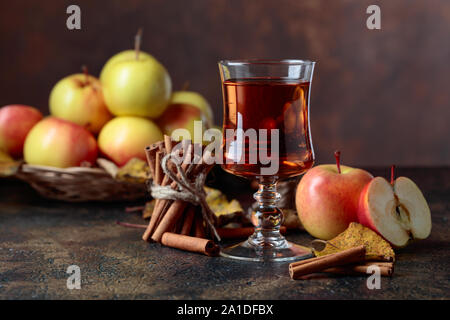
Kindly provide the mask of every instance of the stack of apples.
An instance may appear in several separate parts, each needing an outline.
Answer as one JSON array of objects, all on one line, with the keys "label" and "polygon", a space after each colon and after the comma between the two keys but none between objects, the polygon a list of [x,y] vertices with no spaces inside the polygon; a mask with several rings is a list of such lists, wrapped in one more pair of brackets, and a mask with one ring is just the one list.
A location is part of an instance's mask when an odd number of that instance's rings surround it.
[{"label": "stack of apples", "polygon": [[364,170],[340,165],[340,152],[335,152],[336,164],[320,165],[313,168],[303,177],[298,185],[296,193],[296,206],[299,217],[305,229],[313,236],[320,239],[328,240],[333,238],[345,230],[351,222],[357,222],[372,229],[383,237],[395,247],[402,247],[408,244],[412,239],[426,239],[431,233],[431,215],[429,207],[422,193],[416,184],[410,179],[406,177],[399,177],[395,180],[394,165],[391,169],[391,182],[382,177],[374,177],[368,172]]},{"label": "stack of apples", "polygon": [[83,73],[70,75],[56,83],[50,94],[49,102],[50,116],[44,117],[36,108],[22,105],[5,106],[0,109],[0,161],[6,161],[23,157],[28,164],[56,167],[93,166],[98,156],[107,157],[120,167],[133,158],[145,159],[145,146],[163,139],[163,134],[170,135],[175,129],[182,128],[189,130],[192,136],[194,121],[201,121],[205,129],[213,125],[213,115],[210,105],[200,94],[190,91],[173,92],[171,79],[165,67],[151,55],[140,50],[140,42],[141,36],[140,31],[136,37],[135,50],[127,50],[119,53],[110,58],[103,67],[99,79],[89,74],[85,67]]}]

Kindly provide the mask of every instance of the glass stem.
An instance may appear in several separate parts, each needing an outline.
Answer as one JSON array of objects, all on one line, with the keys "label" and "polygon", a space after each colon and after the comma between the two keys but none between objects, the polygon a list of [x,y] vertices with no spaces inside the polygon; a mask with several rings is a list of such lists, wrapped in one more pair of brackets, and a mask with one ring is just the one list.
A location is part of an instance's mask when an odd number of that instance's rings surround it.
[{"label": "glass stem", "polygon": [[283,219],[282,211],[276,206],[281,196],[276,189],[277,178],[272,176],[259,177],[259,189],[254,195],[255,200],[257,201],[258,205],[255,215],[258,220],[258,224],[255,228],[255,233],[248,239],[249,243],[255,246],[274,247],[281,247],[286,245],[286,240],[280,233],[280,229]]}]

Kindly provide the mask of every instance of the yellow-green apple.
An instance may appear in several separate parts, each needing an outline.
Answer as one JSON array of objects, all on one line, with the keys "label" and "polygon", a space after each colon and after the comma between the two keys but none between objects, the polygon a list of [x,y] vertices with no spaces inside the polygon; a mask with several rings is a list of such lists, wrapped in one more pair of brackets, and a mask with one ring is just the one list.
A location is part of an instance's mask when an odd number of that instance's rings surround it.
[{"label": "yellow-green apple", "polygon": [[204,117],[204,119],[208,128],[214,126],[214,121],[213,112],[209,103],[203,96],[196,92],[190,91],[175,91],[172,95],[169,105],[176,104],[182,104],[191,105],[200,109],[201,113]]},{"label": "yellow-green apple", "polygon": [[361,193],[360,198],[358,214],[359,223],[368,227],[375,231],[396,247],[403,247],[412,239],[425,239],[430,235],[432,226],[430,210],[428,205],[422,193],[418,187],[413,181],[406,177],[399,177],[394,180],[394,167],[392,167],[391,182],[381,177],[377,177],[367,184]]},{"label": "yellow-green apple", "polygon": [[[118,59],[112,64],[110,64],[102,79],[105,101],[108,108],[115,116],[138,116],[154,118],[158,117],[164,110],[169,102],[171,91],[171,80],[169,74],[162,64],[152,57],[141,55],[141,53],[137,58],[134,54],[127,59]],[[123,58],[129,56],[125,53],[121,53]]]},{"label": "yellow-green apple", "polygon": [[57,167],[61,168],[90,165],[95,163],[97,156],[97,144],[95,138],[88,130],[81,126],[69,121],[51,116],[43,119],[32,128],[25,141],[24,150],[24,158],[26,162],[30,164]]},{"label": "yellow-green apple", "polygon": [[[195,134],[195,124],[200,125],[202,133],[206,128],[205,122],[203,120],[200,108],[198,108],[188,104],[171,104],[157,120],[157,123],[163,132],[165,134],[171,136],[175,140],[189,139],[195,143],[202,143],[203,139],[199,130],[199,134]],[[188,136],[180,136],[173,131],[178,129],[185,129],[189,132]]]},{"label": "yellow-green apple", "polygon": [[123,116],[125,117],[117,117],[108,122],[101,131],[98,138],[99,147],[102,153],[113,161],[119,166],[126,164],[131,159],[135,157],[144,160],[146,159],[145,152],[145,147],[153,143],[163,139],[163,135],[161,131],[155,123],[148,119],[137,117]]},{"label": "yellow-green apple", "polygon": [[9,105],[1,108],[0,111],[0,150],[2,150],[15,158],[20,158],[23,154],[23,148],[26,137],[34,125],[40,121],[43,117],[42,113],[35,108],[23,105]]},{"label": "yellow-green apple", "polygon": [[335,153],[337,164],[320,165],[309,170],[301,180],[297,188],[296,195],[296,207],[301,222],[305,229],[313,236],[320,239],[327,240],[331,239],[346,229],[350,222],[356,222],[360,194],[364,187],[372,180],[373,176],[368,172],[364,170],[340,165],[340,152]]},{"label": "yellow-green apple", "polygon": [[[107,61],[103,67],[100,74],[100,81],[104,83],[106,79],[110,77],[109,74],[110,69],[111,71],[111,67],[118,63],[125,61],[128,61],[136,58],[136,51],[134,50],[126,50],[116,54],[109,59]],[[142,51],[139,52],[139,57],[142,59],[154,59],[154,57],[147,53]]]},{"label": "yellow-green apple", "polygon": [[111,120],[112,116],[105,104],[100,81],[96,78],[87,74],[87,69],[84,69],[84,74],[76,74],[68,76],[59,81],[53,88],[50,95],[49,103],[50,113],[59,118],[71,121],[86,128],[96,135],[107,121]]},{"label": "yellow-green apple", "polygon": [[139,29],[135,42],[135,50],[129,50],[121,52],[109,59],[103,68],[100,77],[103,86],[105,101],[110,111],[117,116],[138,116],[155,118],[162,114],[168,103],[171,95],[172,85],[170,77],[167,71],[162,64],[149,54],[140,51],[141,33]]}]

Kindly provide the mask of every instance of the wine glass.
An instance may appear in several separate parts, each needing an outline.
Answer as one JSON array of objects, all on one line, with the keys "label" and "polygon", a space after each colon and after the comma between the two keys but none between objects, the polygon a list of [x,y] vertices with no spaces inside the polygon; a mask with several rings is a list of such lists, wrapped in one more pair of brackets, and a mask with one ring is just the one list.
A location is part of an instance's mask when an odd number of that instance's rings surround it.
[{"label": "wine glass", "polygon": [[221,255],[232,258],[253,261],[284,261],[298,259],[311,253],[301,247],[287,241],[279,232],[284,217],[277,205],[280,195],[275,188],[279,180],[297,176],[305,172],[313,166],[314,156],[309,123],[309,104],[310,88],[315,62],[303,60],[224,60],[219,62],[220,75],[222,83],[224,110],[222,147],[223,157],[222,168],[229,173],[243,177],[258,180],[260,189],[253,195],[258,204],[255,213],[258,223],[253,234],[246,241],[223,249]]}]

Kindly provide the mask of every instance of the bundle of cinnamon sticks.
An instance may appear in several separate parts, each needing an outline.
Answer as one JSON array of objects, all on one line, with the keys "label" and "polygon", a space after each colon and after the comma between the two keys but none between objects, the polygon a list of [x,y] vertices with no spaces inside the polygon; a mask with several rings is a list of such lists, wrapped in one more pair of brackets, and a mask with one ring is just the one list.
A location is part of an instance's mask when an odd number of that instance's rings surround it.
[{"label": "bundle of cinnamon sticks", "polygon": [[372,269],[378,268],[381,276],[391,276],[393,273],[393,262],[382,261],[384,262],[366,261],[366,250],[364,246],[358,246],[332,254],[294,262],[289,265],[289,271],[291,278],[296,280],[301,279],[306,279],[309,275],[317,273],[327,273],[351,275],[373,273]]},{"label": "bundle of cinnamon sticks", "polygon": [[[151,217],[150,221],[142,237],[146,241],[152,240],[167,246],[189,251],[202,253],[213,257],[219,253],[219,246],[214,243],[214,241],[206,238],[209,234],[202,214],[201,207],[186,201],[165,199],[157,199]],[[147,161],[149,165],[154,184],[165,187],[168,186],[175,190],[179,189],[177,182],[172,180],[163,170],[161,163],[162,159],[167,155],[173,152],[178,152],[177,157],[182,160],[179,167],[187,178],[192,181],[201,173],[208,172],[212,166],[205,158],[211,154],[204,153],[201,159],[195,163],[193,154],[195,147],[190,141],[184,140],[180,142],[180,148],[175,148],[178,143],[173,141],[169,136],[165,136],[163,141],[158,142],[146,148]],[[172,171],[176,171],[173,163],[167,161],[167,168]],[[177,178],[181,176],[182,172],[177,172]]]}]

